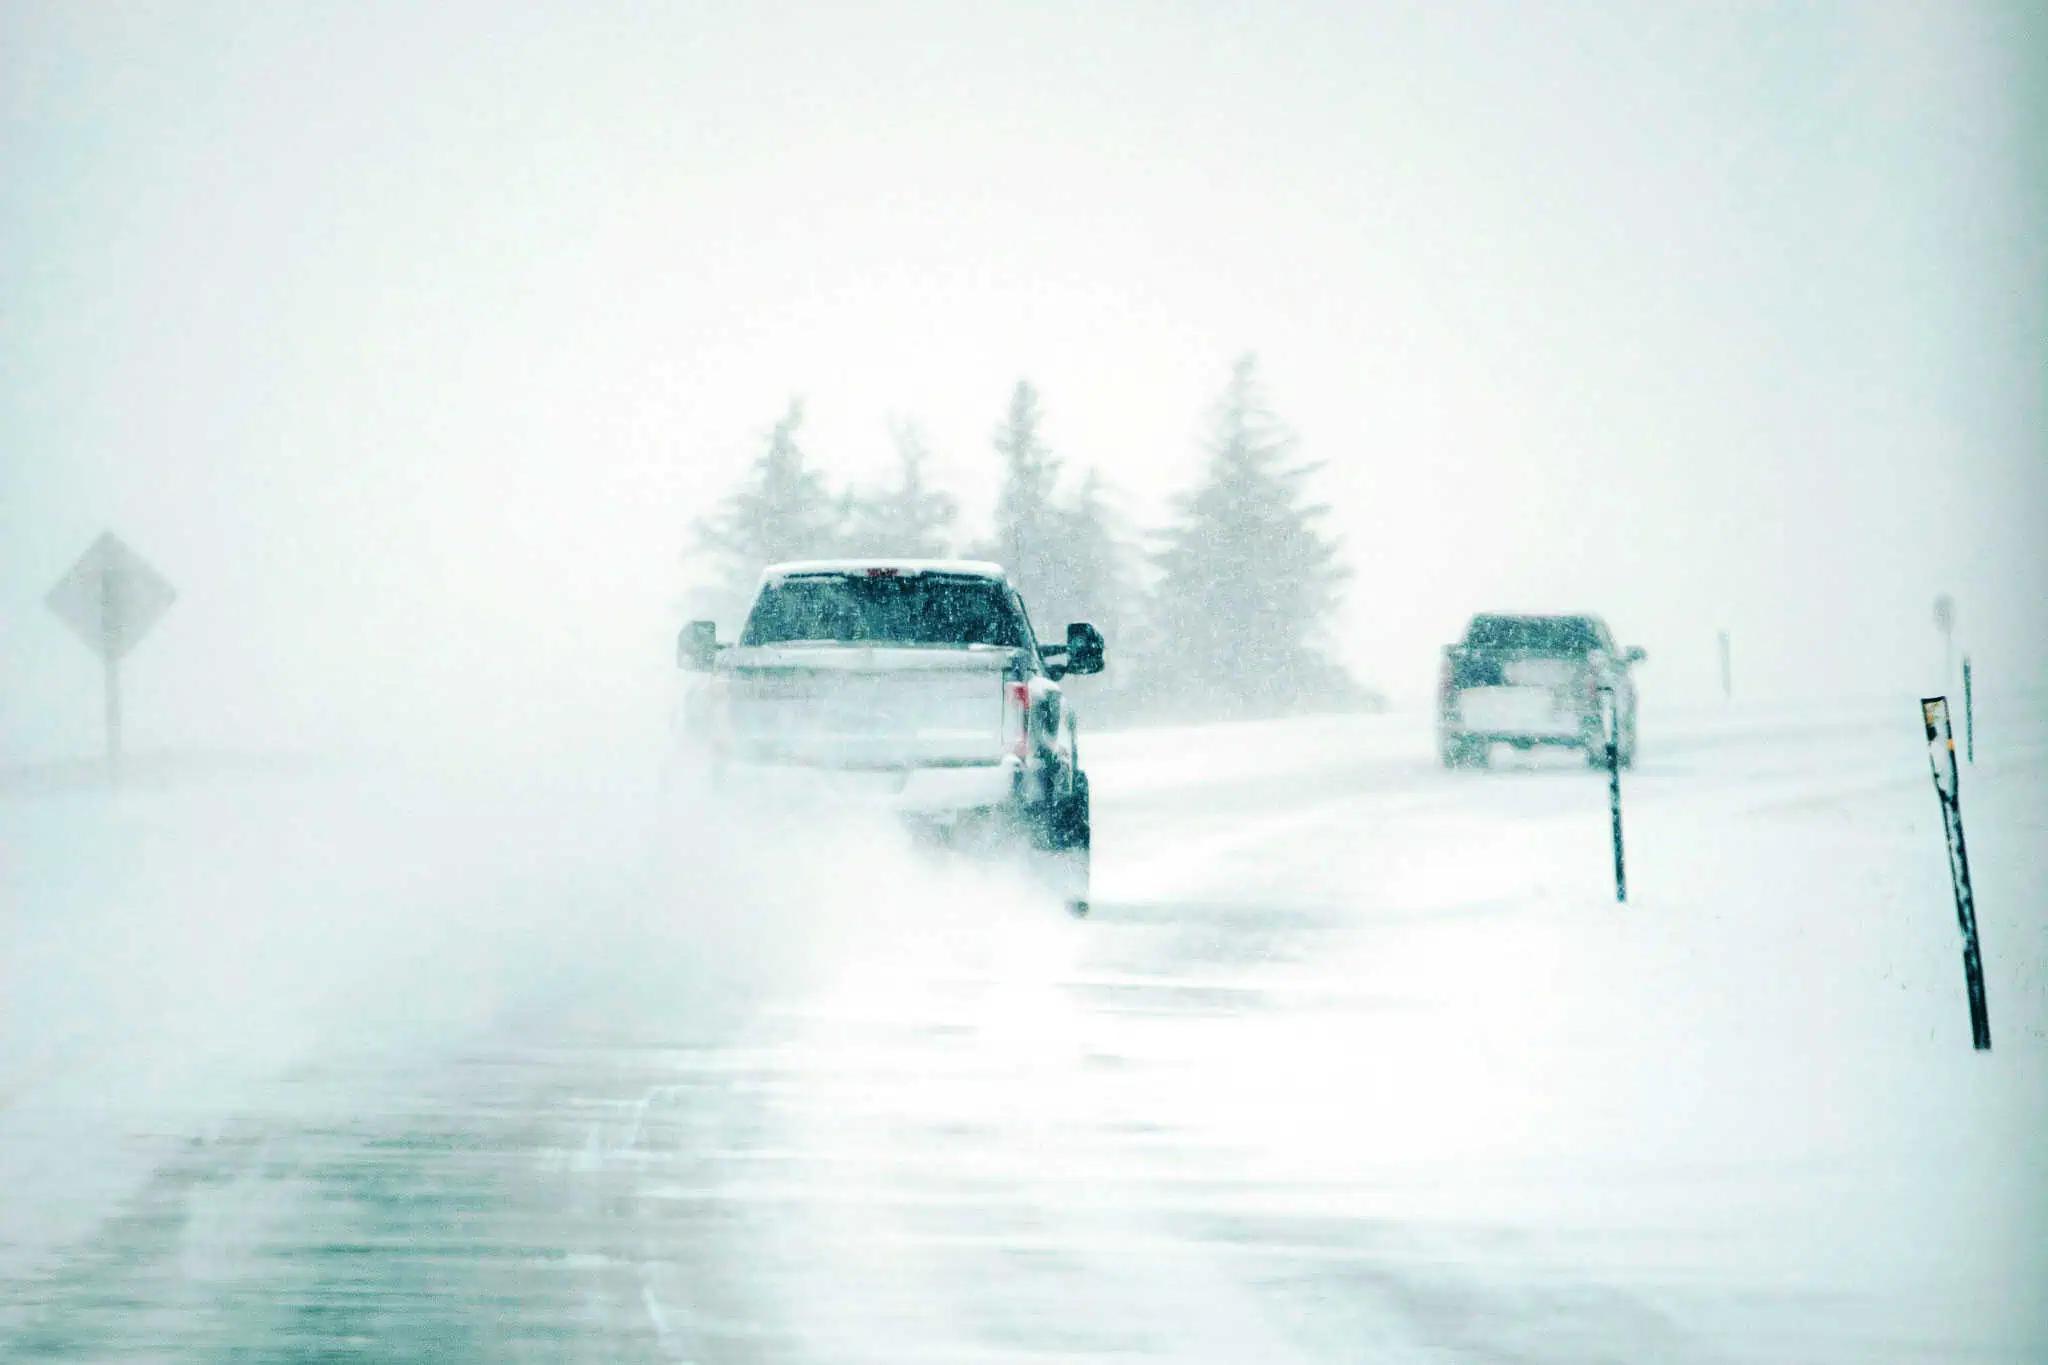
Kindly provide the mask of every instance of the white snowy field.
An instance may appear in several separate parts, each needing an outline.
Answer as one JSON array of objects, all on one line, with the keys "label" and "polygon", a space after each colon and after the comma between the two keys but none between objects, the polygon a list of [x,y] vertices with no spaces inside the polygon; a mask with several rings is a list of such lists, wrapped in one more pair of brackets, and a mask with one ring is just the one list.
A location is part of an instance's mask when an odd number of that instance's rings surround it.
[{"label": "white snowy field", "polygon": [[1085,736],[1097,801],[1097,913],[1077,923],[985,867],[919,860],[885,828],[750,832],[662,808],[648,766],[600,761],[180,775],[120,793],[14,782],[0,810],[0,1356],[112,1359],[287,1355],[706,1360],[2041,1360],[2048,1338],[2048,709],[1989,707],[1962,783],[1996,1048],[1971,1053],[1957,930],[1916,707],[1909,699],[1792,713],[1644,714],[1642,765],[1624,778],[1630,902],[1614,904],[1604,779],[1566,756],[1500,757],[1493,772],[1441,772],[1424,715],[1348,717]]}]

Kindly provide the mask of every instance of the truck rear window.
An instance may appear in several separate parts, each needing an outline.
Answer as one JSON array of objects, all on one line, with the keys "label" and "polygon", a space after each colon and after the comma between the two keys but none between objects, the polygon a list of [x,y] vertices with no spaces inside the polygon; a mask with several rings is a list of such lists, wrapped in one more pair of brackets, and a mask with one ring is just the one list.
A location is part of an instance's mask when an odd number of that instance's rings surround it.
[{"label": "truck rear window", "polygon": [[1466,647],[1485,650],[1520,650],[1559,654],[1583,655],[1601,647],[1593,622],[1585,617],[1544,617],[1481,615],[1472,619],[1465,641]]},{"label": "truck rear window", "polygon": [[862,642],[961,646],[977,644],[1016,648],[1024,646],[1024,634],[1002,584],[988,579],[921,574],[898,576],[839,576],[791,577],[764,587],[748,617],[740,642],[745,646],[801,642]]}]

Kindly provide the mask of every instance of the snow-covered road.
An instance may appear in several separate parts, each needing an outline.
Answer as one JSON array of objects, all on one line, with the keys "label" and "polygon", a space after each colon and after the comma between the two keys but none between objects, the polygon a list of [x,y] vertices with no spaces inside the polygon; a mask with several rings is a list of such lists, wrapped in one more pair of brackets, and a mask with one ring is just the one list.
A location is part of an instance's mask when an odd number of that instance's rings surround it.
[{"label": "snow-covered road", "polygon": [[88,790],[1,793],[0,1357],[112,1360],[300,1357],[754,1361],[1047,1360],[2030,1361],[2048,1348],[2048,718],[2032,707],[1986,718],[1964,784],[1996,1051],[1972,1055],[1938,818],[1911,700],[1889,707],[1645,719],[1642,768],[1625,779],[1631,903],[1613,904],[1604,779],[1560,755],[1451,774],[1435,768],[1426,717],[1389,715],[1093,736],[1098,911],[1080,923],[967,865],[924,863],[875,828],[761,837],[686,821],[596,764],[451,777],[445,772],[193,777],[108,798]]}]

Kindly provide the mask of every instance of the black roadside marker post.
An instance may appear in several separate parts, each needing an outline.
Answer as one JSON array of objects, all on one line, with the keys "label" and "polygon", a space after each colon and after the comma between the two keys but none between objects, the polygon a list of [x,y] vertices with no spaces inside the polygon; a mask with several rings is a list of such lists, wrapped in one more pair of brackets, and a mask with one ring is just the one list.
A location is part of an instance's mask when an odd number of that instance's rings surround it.
[{"label": "black roadside marker post", "polygon": [[1966,756],[1969,763],[1974,764],[1974,722],[1972,676],[1972,666],[1970,658],[1966,654],[1963,659],[1962,674],[1965,697],[1966,731]]},{"label": "black roadside marker post", "polygon": [[1963,943],[1963,954],[1974,1050],[1989,1050],[1991,1046],[1979,943],[1963,827],[1959,810],[1958,770],[1946,697],[1922,699],[1923,717],[1936,790],[1943,815],[1946,843]]},{"label": "black roadside marker post", "polygon": [[1610,689],[1602,689],[1602,719],[1605,736],[1608,773],[1616,895],[1617,903],[1626,903],[1626,888],[1619,774],[1619,750],[1618,743],[1619,721],[1614,692]]}]

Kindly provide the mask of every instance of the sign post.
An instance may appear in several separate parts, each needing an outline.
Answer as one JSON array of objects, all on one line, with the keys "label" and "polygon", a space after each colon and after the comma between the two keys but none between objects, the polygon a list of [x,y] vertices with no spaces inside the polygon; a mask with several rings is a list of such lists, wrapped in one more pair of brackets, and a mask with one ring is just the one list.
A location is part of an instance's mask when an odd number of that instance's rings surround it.
[{"label": "sign post", "polygon": [[1613,855],[1617,903],[1627,903],[1619,773],[1619,718],[1615,695],[1612,689],[1601,689],[1602,723],[1606,746],[1606,756],[1608,771]]},{"label": "sign post", "polygon": [[1730,633],[1725,629],[1718,631],[1718,649],[1721,687],[1725,702],[1732,700],[1732,666]]},{"label": "sign post", "polygon": [[46,595],[46,605],[82,638],[102,660],[105,739],[109,777],[118,781],[122,754],[121,659],[142,639],[175,601],[176,592],[162,575],[111,533],[103,533]]},{"label": "sign post", "polygon": [[1989,1050],[1991,1045],[1979,943],[1963,828],[1959,809],[1958,770],[1946,697],[1922,699],[1923,717],[1937,796],[1942,810],[1947,850],[1963,944],[1963,955],[1974,1049]]}]

